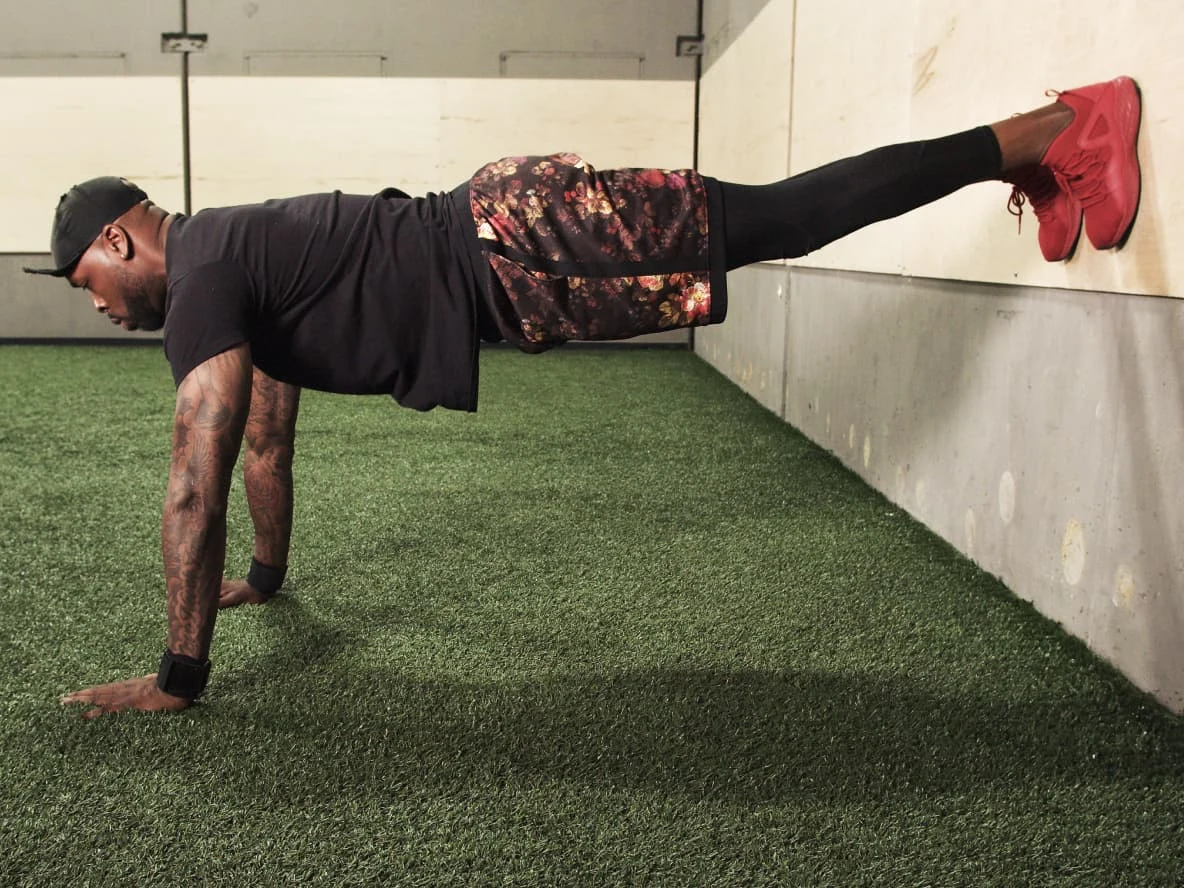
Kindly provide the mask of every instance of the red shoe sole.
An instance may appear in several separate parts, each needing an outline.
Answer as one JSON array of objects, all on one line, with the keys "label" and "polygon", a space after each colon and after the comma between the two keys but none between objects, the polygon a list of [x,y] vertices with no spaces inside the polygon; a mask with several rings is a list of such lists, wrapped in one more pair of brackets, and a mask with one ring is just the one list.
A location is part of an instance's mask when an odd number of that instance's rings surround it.
[{"label": "red shoe sole", "polygon": [[1119,77],[1119,88],[1127,93],[1122,104],[1123,113],[1121,123],[1124,128],[1124,136],[1131,147],[1124,172],[1125,186],[1135,190],[1135,204],[1130,218],[1119,237],[1111,247],[1120,250],[1128,240],[1141,205],[1141,170],[1138,157],[1138,137],[1141,127],[1141,91],[1136,81],[1128,77]]},{"label": "red shoe sole", "polygon": [[1134,195],[1129,218],[1120,219],[1121,227],[1115,235],[1108,235],[1100,239],[1090,228],[1089,211],[1086,212],[1085,227],[1088,240],[1098,250],[1118,248],[1128,240],[1141,199],[1141,175],[1137,153],[1137,140],[1141,122],[1141,95],[1134,80],[1124,75],[1111,81],[1115,93],[1112,101],[1113,121],[1116,130],[1118,150],[1112,158],[1119,178],[1118,193],[1126,195]]}]

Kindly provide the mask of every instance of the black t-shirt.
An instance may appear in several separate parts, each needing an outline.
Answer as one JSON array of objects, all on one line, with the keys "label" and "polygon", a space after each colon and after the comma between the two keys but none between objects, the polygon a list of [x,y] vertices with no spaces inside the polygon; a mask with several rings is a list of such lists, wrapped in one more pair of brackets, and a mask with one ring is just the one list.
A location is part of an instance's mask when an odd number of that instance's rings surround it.
[{"label": "black t-shirt", "polygon": [[351,394],[390,394],[403,406],[424,410],[437,406],[475,411],[477,382],[476,287],[470,256],[472,216],[446,193],[414,199],[392,188],[375,195],[316,194],[243,206],[203,210],[191,217],[175,217],[168,234],[166,254],[168,285],[163,345],[177,385],[200,363],[242,342],[250,342],[253,363],[275,379],[308,388]]}]

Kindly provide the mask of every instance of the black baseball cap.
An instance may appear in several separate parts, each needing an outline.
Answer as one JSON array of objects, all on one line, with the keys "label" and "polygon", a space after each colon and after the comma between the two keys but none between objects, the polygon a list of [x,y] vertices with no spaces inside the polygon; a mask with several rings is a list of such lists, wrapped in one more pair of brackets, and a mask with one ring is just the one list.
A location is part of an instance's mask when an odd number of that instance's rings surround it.
[{"label": "black baseball cap", "polygon": [[44,269],[22,268],[25,273],[64,277],[70,272],[107,224],[113,222],[135,205],[147,198],[146,193],[128,180],[118,177],[108,176],[92,179],[74,186],[62,196],[55,212],[51,237],[51,250],[56,267]]}]

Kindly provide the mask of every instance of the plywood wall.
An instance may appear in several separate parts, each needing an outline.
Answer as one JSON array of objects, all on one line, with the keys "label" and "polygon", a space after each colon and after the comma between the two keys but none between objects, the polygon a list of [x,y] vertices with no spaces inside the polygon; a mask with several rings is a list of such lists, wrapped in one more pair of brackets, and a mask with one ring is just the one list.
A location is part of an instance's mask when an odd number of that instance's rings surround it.
[{"label": "plywood wall", "polygon": [[[1122,251],[1098,254],[1084,243],[1070,263],[1046,264],[1037,250],[1035,218],[1029,214],[1021,232],[1005,208],[1009,190],[1004,184],[979,184],[904,219],[872,227],[798,262],[806,266],[980,281],[1170,296],[1184,294],[1184,252],[1173,247],[1184,235],[1184,169],[1173,160],[1184,153],[1184,101],[1177,87],[1184,77],[1184,16],[1175,0],[1142,0],[1136,3],[1001,0],[990,4],[945,0],[902,0],[889,4],[870,4],[857,0],[770,0],[752,23],[745,23],[732,45],[706,73],[704,85],[704,118],[735,122],[743,134],[705,135],[704,170],[728,178],[758,183],[775,177],[765,154],[730,147],[757,132],[771,134],[760,150],[776,154],[781,126],[790,134],[782,176],[892,142],[934,137],[998,120],[1048,102],[1045,89],[1065,89],[1126,73],[1136,78],[1144,91],[1145,111],[1140,147],[1145,183],[1140,213],[1129,243]],[[789,87],[789,100],[778,108],[769,104]],[[748,129],[750,117],[761,121],[757,129]]]},{"label": "plywood wall", "polygon": [[[225,78],[196,78],[191,85],[193,194],[195,208],[246,202],[297,193],[339,189],[367,194],[393,184],[413,194],[455,187],[483,163],[507,154],[576,151],[598,166],[689,166],[692,152],[693,84],[687,82],[338,78]],[[0,78],[0,159],[8,173],[0,190],[0,252],[33,253],[46,251],[52,211],[59,195],[73,183],[96,175],[121,174],[136,181],[161,205],[175,210],[182,206],[179,87],[173,78]]]}]

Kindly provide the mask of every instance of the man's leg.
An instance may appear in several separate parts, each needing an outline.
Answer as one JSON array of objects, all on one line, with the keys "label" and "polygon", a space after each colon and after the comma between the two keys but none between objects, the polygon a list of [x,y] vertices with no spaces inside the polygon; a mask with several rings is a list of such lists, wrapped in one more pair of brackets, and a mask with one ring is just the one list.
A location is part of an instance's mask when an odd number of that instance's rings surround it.
[{"label": "man's leg", "polygon": [[[1087,228],[1101,233],[1091,238],[1099,249],[1117,245],[1129,230],[1138,200],[1138,171],[1134,148],[1139,113],[1137,90],[1127,77],[1065,93],[1055,103],[1015,117],[944,138],[887,146],[762,187],[722,183],[727,267],[734,268],[754,262],[801,256],[874,222],[898,216],[976,182],[1005,178],[1026,184],[1042,224],[1042,248],[1047,258],[1065,258],[1076,239],[1082,205],[1086,206]],[[1090,134],[1105,128],[1093,126],[1102,116],[1114,134],[1103,144]],[[1099,221],[1091,226],[1091,210]]]}]

